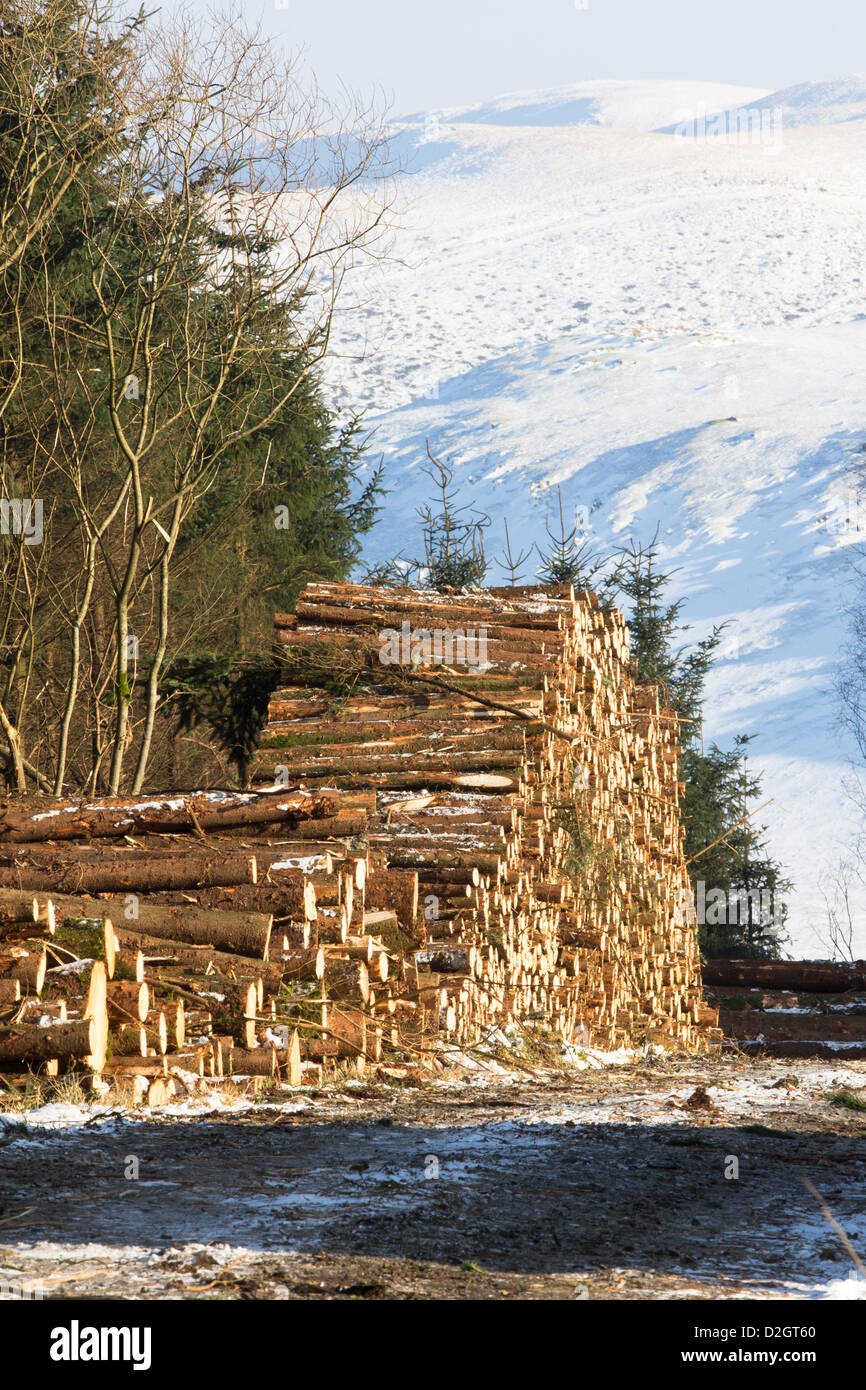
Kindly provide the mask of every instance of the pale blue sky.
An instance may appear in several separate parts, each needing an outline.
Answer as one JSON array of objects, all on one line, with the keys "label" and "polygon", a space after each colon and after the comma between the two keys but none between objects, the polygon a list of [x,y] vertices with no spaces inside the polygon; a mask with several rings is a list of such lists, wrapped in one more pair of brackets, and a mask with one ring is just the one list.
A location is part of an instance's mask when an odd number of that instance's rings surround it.
[{"label": "pale blue sky", "polygon": [[[288,49],[305,46],[309,63],[327,87],[338,77],[365,89],[378,84],[393,98],[395,115],[448,104],[467,104],[520,88],[545,88],[593,78],[676,78],[723,81],[773,89],[799,82],[866,70],[866,3],[862,0],[656,0],[587,0],[529,0],[306,0],[247,0],[244,10]],[[175,9],[175,0],[163,0],[167,9]]]}]

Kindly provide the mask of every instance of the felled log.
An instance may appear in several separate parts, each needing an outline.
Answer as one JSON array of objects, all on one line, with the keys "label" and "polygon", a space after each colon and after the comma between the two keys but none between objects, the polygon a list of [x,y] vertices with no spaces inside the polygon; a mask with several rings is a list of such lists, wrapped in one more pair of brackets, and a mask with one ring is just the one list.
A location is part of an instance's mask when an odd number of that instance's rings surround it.
[{"label": "felled log", "polygon": [[277,880],[260,882],[255,885],[245,885],[229,888],[211,888],[198,891],[195,896],[200,906],[210,909],[266,913],[281,921],[315,920],[317,893],[314,878],[299,874],[296,879],[290,876],[280,876]]},{"label": "felled log", "polygon": [[300,951],[282,954],[281,967],[285,983],[290,984],[294,981],[304,981],[323,980],[325,973],[325,967],[326,959],[324,950],[319,946],[305,951]]},{"label": "felled log", "polygon": [[248,1075],[273,1077],[277,1074],[278,1066],[276,1049],[272,1046],[268,1046],[250,1049],[240,1048],[236,1045],[231,1051],[231,1074],[236,1075]]},{"label": "felled log", "polygon": [[364,962],[335,956],[326,956],[324,967],[323,984],[328,995],[334,999],[349,1000],[357,1000],[366,1004],[370,996],[370,987],[368,970]]},{"label": "felled log", "polygon": [[829,1041],[861,1041],[866,1045],[866,1014],[816,1013],[786,1013],[782,1011],[741,1010],[731,1011],[722,1010],[719,1015],[719,1023],[726,1036],[739,1040],[789,1041],[796,1040]]},{"label": "felled log", "polygon": [[419,883],[417,871],[389,869],[369,874],[365,886],[365,907],[367,911],[393,911],[400,926],[410,935],[417,922],[419,894]]},{"label": "felled log", "polygon": [[300,1085],[302,1080],[299,1035],[297,1030],[293,1030],[289,1037],[288,1046],[284,1053],[279,1054],[280,1073],[285,1083],[293,1087]]},{"label": "felled log", "polygon": [[[210,945],[193,945],[168,938],[158,937],[123,927],[115,930],[122,949],[121,956],[141,955],[144,971],[166,972],[178,967],[191,970],[210,981],[215,989],[221,976],[236,980],[263,979],[268,989],[277,990],[285,972],[279,957],[265,961],[254,957],[214,950]],[[272,946],[271,957],[277,954]]]},{"label": "felled log", "polygon": [[135,981],[120,980],[109,982],[107,992],[109,1022],[136,1022],[144,1024],[147,1019],[150,1007],[150,993],[148,984],[144,981],[139,982]]},{"label": "felled log", "polygon": [[44,893],[86,894],[103,893],[144,893],[163,890],[183,890],[201,887],[255,883],[257,875],[256,858],[248,855],[223,855],[219,857],[207,857],[187,853],[169,856],[123,854],[112,861],[73,861],[60,857],[55,860],[42,856],[37,859],[18,857],[12,862],[0,863],[0,886]]},{"label": "felled log", "polygon": [[105,914],[128,930],[139,928],[150,937],[165,937],[190,944],[210,945],[236,954],[267,959],[273,917],[262,913],[211,910],[197,906],[135,903],[133,917],[127,917],[129,905],[122,900],[92,899],[55,894],[52,898],[57,919],[96,918]]},{"label": "felled log", "polygon": [[356,936],[347,936],[343,942],[324,947],[325,954],[329,957],[341,957],[362,960],[367,967],[371,980],[383,983],[389,978],[389,960],[388,955],[379,942],[372,935]]},{"label": "felled log", "polygon": [[29,814],[18,812],[8,805],[0,807],[0,843],[28,843],[53,839],[122,837],[136,833],[193,833],[198,830],[217,831],[225,827],[269,824],[285,821],[295,822],[335,815],[340,811],[340,796],[324,790],[314,792],[274,789],[250,793],[208,792],[162,798],[111,798],[63,803],[48,802],[45,809]]},{"label": "felled log", "polygon": [[101,1071],[104,1064],[108,1032],[107,1020],[105,1014],[78,1022],[57,1023],[49,1027],[11,1027],[0,1030],[0,1067],[3,1063],[37,1065],[52,1059],[83,1061],[96,1072]]},{"label": "felled log", "polygon": [[[107,911],[98,910],[90,914],[73,912],[64,917],[54,906],[54,901],[50,900],[52,912],[58,922],[63,922],[57,942],[74,947],[84,957],[102,960],[105,964],[108,978],[112,978],[115,972],[117,943],[113,923]],[[98,909],[100,904],[93,903]]]},{"label": "felled log", "polygon": [[866,989],[866,962],[770,961],[740,959],[706,961],[702,972],[705,985],[734,986],[782,990],[798,990],[815,993],[833,993],[856,989]]},{"label": "felled log", "polygon": [[47,956],[44,950],[27,950],[23,947],[0,954],[0,978],[17,981],[27,990],[37,994],[41,993],[44,985],[47,967]]}]

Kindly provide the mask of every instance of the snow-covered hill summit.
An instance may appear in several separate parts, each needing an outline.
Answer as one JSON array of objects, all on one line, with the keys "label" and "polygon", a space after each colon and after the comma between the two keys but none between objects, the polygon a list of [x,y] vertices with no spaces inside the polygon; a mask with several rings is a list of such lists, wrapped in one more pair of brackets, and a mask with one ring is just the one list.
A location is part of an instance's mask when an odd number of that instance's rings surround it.
[{"label": "snow-covered hill summit", "polygon": [[765,90],[711,82],[688,81],[668,82],[656,80],[640,81],[595,80],[557,88],[544,92],[521,92],[505,94],[490,101],[467,107],[444,108],[436,112],[415,114],[404,118],[408,124],[424,124],[434,120],[445,123],[515,126],[581,126],[624,131],[652,131],[674,120],[678,109],[702,107],[712,112],[758,101],[766,95]]},{"label": "snow-covered hill summit", "polygon": [[[858,73],[832,80],[803,83],[765,95],[761,99],[760,105],[780,110],[783,123],[787,127],[829,125],[866,119],[866,73]],[[749,105],[749,98],[740,104]]]}]

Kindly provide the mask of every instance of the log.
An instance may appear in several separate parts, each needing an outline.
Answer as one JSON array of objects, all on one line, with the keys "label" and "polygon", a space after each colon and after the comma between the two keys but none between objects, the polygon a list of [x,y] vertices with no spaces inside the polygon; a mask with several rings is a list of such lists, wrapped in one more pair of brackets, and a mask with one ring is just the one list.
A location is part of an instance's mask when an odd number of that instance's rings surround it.
[{"label": "log", "polygon": [[216,888],[201,890],[196,893],[196,899],[201,908],[270,914],[275,920],[299,923],[316,919],[316,889],[313,882],[299,874],[297,881],[287,877],[285,881],[267,881],[256,884],[220,889]]},{"label": "log", "polygon": [[289,953],[284,953],[281,962],[284,980],[288,984],[294,981],[304,981],[323,980],[325,973],[325,952],[320,946],[309,950]]},{"label": "log", "polygon": [[300,1086],[302,1081],[300,1045],[298,1032],[296,1028],[290,1035],[288,1046],[281,1062],[281,1073],[286,1083],[293,1087]]},{"label": "log", "polygon": [[153,1108],[169,1104],[177,1094],[178,1087],[175,1078],[168,1076],[158,1075],[151,1082],[146,1095],[146,1104],[149,1108]]},{"label": "log", "polygon": [[58,1023],[48,1027],[11,1028],[0,1032],[0,1066],[4,1063],[35,1065],[54,1059],[84,1061],[96,1071],[101,1071],[104,1064],[107,1035],[107,1021],[91,1018],[80,1022]]},{"label": "log", "polygon": [[204,977],[209,976],[215,987],[220,975],[237,980],[263,978],[267,988],[273,991],[278,989],[283,977],[283,965],[280,960],[266,961],[229,952],[216,951],[209,945],[192,945],[165,937],[158,937],[121,927],[116,934],[125,953],[141,955],[145,969],[170,970],[177,966],[190,969]]},{"label": "log", "polygon": [[[4,891],[0,891],[0,942],[14,935],[22,927],[33,932],[35,925],[40,923],[40,907],[38,899],[31,894]],[[53,934],[54,928],[53,917],[45,915],[41,925],[46,934]]]},{"label": "log", "polygon": [[866,961],[848,962],[794,961],[767,961],[743,959],[709,960],[703,967],[703,980],[705,985],[734,986],[782,990],[799,990],[815,993],[833,993],[856,989],[866,989]]},{"label": "log", "polygon": [[[63,923],[58,939],[58,944],[75,948],[81,955],[103,960],[109,978],[113,977],[116,966],[117,940],[111,918],[98,902],[93,905],[98,909],[91,915],[72,911],[64,918],[51,899],[51,908],[57,920]],[[99,932],[99,943],[93,943],[94,932]]]},{"label": "log", "polygon": [[63,839],[121,837],[138,833],[194,833],[198,830],[215,831],[228,827],[302,821],[334,815],[340,811],[340,795],[331,789],[311,792],[276,788],[251,793],[205,792],[159,799],[105,798],[93,801],[44,801],[39,812],[28,814],[17,812],[8,805],[0,807],[0,842],[21,843]]},{"label": "log", "polygon": [[367,910],[385,910],[395,913],[400,926],[407,930],[414,927],[418,915],[419,881],[417,871],[409,870],[390,869],[383,872],[376,872],[368,875],[365,887],[365,906]]},{"label": "log", "polygon": [[231,1070],[233,1075],[246,1075],[275,1077],[278,1070],[277,1053],[275,1048],[271,1046],[249,1049],[239,1048],[236,1044],[231,1053]]},{"label": "log", "polygon": [[216,858],[188,854],[165,856],[123,854],[113,862],[39,858],[18,858],[0,865],[0,884],[8,888],[25,889],[47,894],[144,893],[163,890],[174,891],[213,886],[226,886],[256,882],[257,869],[255,857],[240,855],[226,855]]},{"label": "log", "polygon": [[323,984],[329,997],[336,999],[357,1000],[366,1004],[370,997],[370,986],[367,968],[363,961],[326,956],[324,968]]},{"label": "log", "polygon": [[113,1023],[120,1022],[145,1023],[150,1009],[150,990],[146,982],[120,980],[109,982],[107,992],[109,1021]]},{"label": "log", "polygon": [[348,937],[341,943],[325,947],[325,953],[329,956],[340,956],[364,961],[371,979],[383,984],[387,981],[389,973],[389,962],[388,955],[379,942],[370,935]]},{"label": "log", "polygon": [[211,910],[196,906],[142,903],[136,905],[136,916],[131,920],[126,917],[126,906],[122,900],[92,899],[53,895],[52,900],[58,919],[92,917],[110,913],[112,919],[131,928],[139,928],[150,937],[164,937],[194,945],[209,945],[241,955],[267,960],[273,916],[260,913]]},{"label": "log", "polygon": [[742,1010],[734,1011],[720,1010],[719,1025],[727,1036],[738,1040],[791,1041],[797,1040],[822,1041],[861,1041],[866,1045],[866,1015],[822,1013],[790,1014],[780,1011]]},{"label": "log", "polygon": [[24,952],[14,955],[0,955],[0,978],[17,981],[29,991],[41,995],[45,980],[47,968],[47,956],[44,950]]}]

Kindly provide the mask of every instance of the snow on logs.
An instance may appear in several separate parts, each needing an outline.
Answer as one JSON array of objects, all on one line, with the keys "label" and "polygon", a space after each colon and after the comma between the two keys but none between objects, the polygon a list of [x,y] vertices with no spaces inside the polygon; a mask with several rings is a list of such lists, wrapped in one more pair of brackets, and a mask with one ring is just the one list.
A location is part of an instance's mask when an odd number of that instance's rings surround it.
[{"label": "snow on logs", "polygon": [[682,907],[688,890],[679,813],[677,719],[659,703],[658,688],[634,685],[623,618],[564,586],[451,594],[314,583],[303,590],[294,615],[276,615],[277,639],[286,664],[254,765],[255,790],[161,797],[12,802],[0,807],[0,1070],[103,1068],[109,1027],[112,1056],[104,1075],[152,1104],[234,1077],[314,1082],[337,1067],[359,1073],[387,1053],[429,1070],[441,1050],[506,1039],[510,1030],[604,1048],[651,1042],[693,1050],[719,1039],[716,1012],[703,1003],[695,929]]},{"label": "snow on logs", "polygon": [[326,793],[271,788],[257,793],[211,792],[130,801],[121,797],[59,802],[47,801],[37,809],[21,813],[11,805],[0,806],[0,844],[31,843],[44,840],[94,839],[150,832],[187,834],[205,830],[214,831],[239,826],[266,825],[284,821],[297,822],[331,816],[337,808],[337,800]]}]

